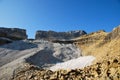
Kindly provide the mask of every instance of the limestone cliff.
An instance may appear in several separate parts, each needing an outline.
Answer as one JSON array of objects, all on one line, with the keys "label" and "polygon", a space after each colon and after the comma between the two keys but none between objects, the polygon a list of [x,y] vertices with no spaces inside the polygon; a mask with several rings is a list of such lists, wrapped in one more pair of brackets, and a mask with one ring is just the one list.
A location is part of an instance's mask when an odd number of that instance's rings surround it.
[{"label": "limestone cliff", "polygon": [[39,39],[48,40],[64,40],[62,39],[66,40],[64,39],[70,39],[78,37],[82,35],[86,34],[86,32],[81,30],[75,31],[62,32],[48,31],[40,31],[42,30],[36,32],[36,34],[35,39]]},{"label": "limestone cliff", "polygon": [[26,30],[17,28],[5,28],[1,27],[0,30],[0,37],[3,37],[8,38],[13,40],[26,39],[27,37]]},{"label": "limestone cliff", "polygon": [[14,40],[18,40],[27,39],[27,37],[26,30],[22,29],[14,28],[5,28],[1,27],[0,30],[0,45],[12,42]]}]

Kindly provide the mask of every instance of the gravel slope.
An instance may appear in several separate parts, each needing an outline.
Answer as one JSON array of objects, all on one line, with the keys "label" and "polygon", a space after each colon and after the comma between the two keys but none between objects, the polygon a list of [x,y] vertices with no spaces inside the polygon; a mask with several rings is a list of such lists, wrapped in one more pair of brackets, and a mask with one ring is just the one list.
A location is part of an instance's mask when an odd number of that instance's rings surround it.
[{"label": "gravel slope", "polygon": [[[76,58],[78,58],[79,61],[79,58],[79,57],[85,61],[86,65],[82,65],[84,66],[82,67],[87,66],[87,63],[89,63],[85,60],[88,60],[88,58],[82,58],[79,56],[81,56],[81,52],[75,45],[71,44],[63,44],[47,42],[47,41],[38,40],[32,41],[25,40],[21,41],[16,41],[12,43],[2,46],[0,46],[0,80],[8,80],[13,74],[13,72],[17,69],[24,67],[26,63],[27,63],[37,66],[42,67],[40,68],[45,68],[49,69],[49,67],[51,67],[58,63],[64,62],[67,63],[64,61],[68,61],[72,59],[77,60]],[[91,63],[93,59],[93,58],[94,57],[88,57],[91,58]],[[81,63],[82,61],[82,60],[80,61]],[[64,65],[63,63],[62,65]],[[66,67],[67,69],[67,66]]]}]

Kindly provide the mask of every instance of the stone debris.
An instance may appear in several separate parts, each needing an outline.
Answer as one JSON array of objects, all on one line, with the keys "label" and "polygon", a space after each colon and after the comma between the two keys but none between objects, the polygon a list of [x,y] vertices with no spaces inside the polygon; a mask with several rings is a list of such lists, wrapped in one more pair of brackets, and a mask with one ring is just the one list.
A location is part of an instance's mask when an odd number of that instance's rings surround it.
[{"label": "stone debris", "polygon": [[102,61],[90,66],[86,67],[82,69],[72,69],[66,70],[60,69],[62,70],[55,71],[40,69],[31,65],[32,66],[28,66],[27,69],[19,72],[10,79],[13,80],[120,80],[120,55],[112,57],[111,57],[107,60],[105,59]]}]

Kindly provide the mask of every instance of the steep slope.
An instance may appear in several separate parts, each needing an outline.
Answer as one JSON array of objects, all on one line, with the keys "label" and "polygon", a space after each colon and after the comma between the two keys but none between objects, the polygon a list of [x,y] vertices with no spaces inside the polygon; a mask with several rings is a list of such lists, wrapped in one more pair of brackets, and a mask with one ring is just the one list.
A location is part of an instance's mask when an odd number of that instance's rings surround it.
[{"label": "steep slope", "polygon": [[116,28],[112,31],[113,32],[107,33],[103,31],[100,31],[86,35],[83,36],[78,39],[77,38],[75,43],[82,51],[82,55],[92,55],[96,57],[96,61],[95,62],[102,60],[102,58],[108,56],[119,55],[120,53],[120,26]]},{"label": "steep slope", "polygon": [[23,68],[27,65],[26,64],[37,66],[40,68],[50,69],[48,68],[54,65],[59,62],[59,63],[61,62],[68,61],[68,60],[77,58],[81,56],[81,52],[75,45],[71,44],[66,44],[52,43],[47,41],[37,40],[32,41],[26,40],[22,40],[20,41],[15,41],[9,44],[8,44],[1,46],[0,47],[0,80],[9,80],[9,79],[13,74],[16,70],[20,70],[25,69]]}]

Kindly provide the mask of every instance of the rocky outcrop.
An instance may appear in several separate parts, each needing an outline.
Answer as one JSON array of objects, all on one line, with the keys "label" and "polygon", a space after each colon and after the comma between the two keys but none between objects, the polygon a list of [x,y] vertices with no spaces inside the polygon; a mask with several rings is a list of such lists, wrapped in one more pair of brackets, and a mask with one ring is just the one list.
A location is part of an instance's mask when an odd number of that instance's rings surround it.
[{"label": "rocky outcrop", "polygon": [[82,51],[82,55],[86,56],[88,55],[92,55],[96,57],[96,61],[95,59],[94,63],[102,60],[102,58],[108,55],[112,56],[115,55],[119,54],[120,50],[119,46],[120,48],[120,26],[115,28],[114,28],[112,32],[108,33],[107,33],[103,31],[95,32],[90,34],[84,35],[77,39],[75,43]]},{"label": "rocky outcrop", "polygon": [[[87,34],[80,37],[78,38],[73,40],[74,43],[78,45],[83,45],[83,44],[87,45],[88,48],[89,44],[91,45],[95,43],[99,43],[99,45],[98,46],[102,46],[107,43],[116,39],[120,39],[120,25],[118,27],[114,28],[112,32],[108,33],[103,30],[100,30],[101,31],[93,32],[93,33]],[[100,42],[100,43],[99,42]]]},{"label": "rocky outcrop", "polygon": [[11,43],[12,41],[12,40],[8,38],[0,37],[0,45],[8,43]]},{"label": "rocky outcrop", "polygon": [[79,37],[82,35],[86,34],[86,32],[81,30],[76,31],[62,32],[48,31],[40,31],[42,30],[36,32],[36,34],[35,39],[39,39],[48,40],[59,40],[70,39],[74,38]]},{"label": "rocky outcrop", "polygon": [[73,40],[74,43],[80,45],[87,45],[87,46],[92,44],[103,39],[104,39],[107,34],[104,30],[99,30],[99,31],[88,34],[82,36],[78,38]]},{"label": "rocky outcrop", "polygon": [[0,37],[8,38],[14,40],[20,40],[28,38],[27,37],[26,30],[17,28],[0,28]]},{"label": "rocky outcrop", "polygon": [[120,36],[120,24],[118,27],[114,28],[112,32],[111,32],[106,36],[105,40],[109,40],[114,39],[119,36]]}]

